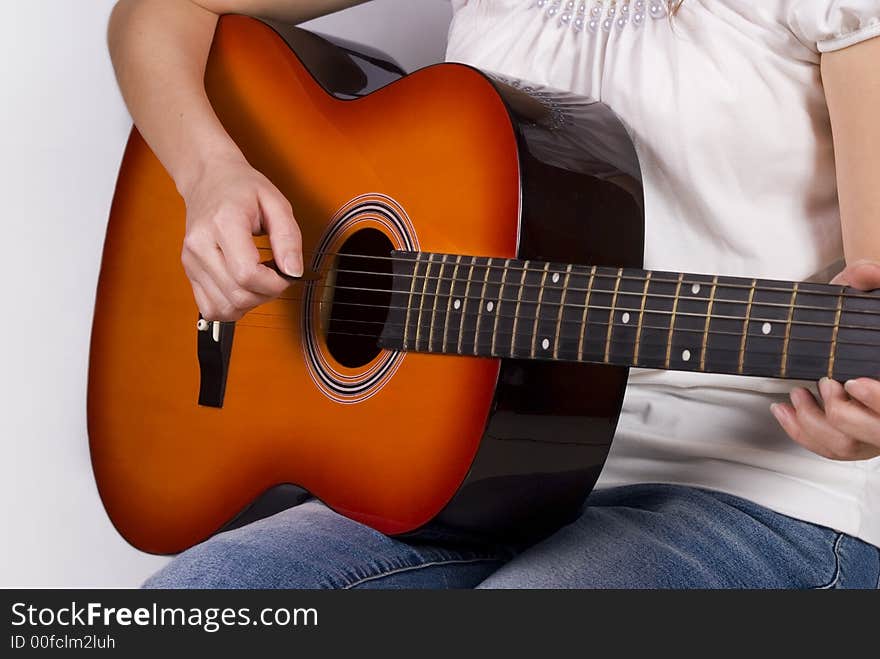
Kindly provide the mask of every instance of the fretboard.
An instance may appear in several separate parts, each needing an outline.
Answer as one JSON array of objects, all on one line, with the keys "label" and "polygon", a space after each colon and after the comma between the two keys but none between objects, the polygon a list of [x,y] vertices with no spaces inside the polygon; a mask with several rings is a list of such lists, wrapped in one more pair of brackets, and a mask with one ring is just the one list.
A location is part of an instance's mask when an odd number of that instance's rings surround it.
[{"label": "fretboard", "polygon": [[394,350],[501,358],[554,360],[673,370],[813,380],[826,376],[842,381],[858,377],[880,377],[880,295],[832,285],[562,264],[430,253],[394,252],[393,292],[390,312],[381,335],[381,346]]}]

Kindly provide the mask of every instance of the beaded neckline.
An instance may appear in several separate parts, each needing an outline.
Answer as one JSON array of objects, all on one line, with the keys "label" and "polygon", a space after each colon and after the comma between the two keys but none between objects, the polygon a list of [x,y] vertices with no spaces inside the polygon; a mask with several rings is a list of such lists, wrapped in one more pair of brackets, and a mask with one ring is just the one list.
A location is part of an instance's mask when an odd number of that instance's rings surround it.
[{"label": "beaded neckline", "polygon": [[647,17],[658,19],[667,17],[675,0],[528,0],[532,6],[542,12],[547,19],[557,19],[559,27],[569,28],[578,33],[584,31],[595,32],[601,29],[609,33],[614,26],[622,30],[629,24],[636,28],[641,26]]}]

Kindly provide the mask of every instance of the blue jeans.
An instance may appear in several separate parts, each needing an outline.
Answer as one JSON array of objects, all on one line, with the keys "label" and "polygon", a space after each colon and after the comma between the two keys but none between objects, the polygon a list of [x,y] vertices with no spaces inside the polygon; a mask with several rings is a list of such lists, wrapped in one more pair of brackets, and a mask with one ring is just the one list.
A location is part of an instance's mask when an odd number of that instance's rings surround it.
[{"label": "blue jeans", "polygon": [[435,588],[858,588],[880,588],[880,549],[852,537],[787,517],[740,498],[712,491],[679,486],[648,484],[593,492],[580,518],[539,543],[526,547],[469,543],[435,528],[430,542],[392,539],[339,515],[314,500],[245,527],[221,534],[181,555],[145,583],[145,588],[341,588],[386,589]]}]

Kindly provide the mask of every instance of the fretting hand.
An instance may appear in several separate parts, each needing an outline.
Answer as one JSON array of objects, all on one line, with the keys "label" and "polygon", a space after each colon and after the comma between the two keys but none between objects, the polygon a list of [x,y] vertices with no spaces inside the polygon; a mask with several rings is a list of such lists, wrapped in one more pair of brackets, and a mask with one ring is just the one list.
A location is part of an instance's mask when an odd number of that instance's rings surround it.
[{"label": "fretting hand", "polygon": [[[826,378],[819,382],[820,400],[804,387],[791,392],[791,404],[774,404],[771,409],[774,415],[791,438],[812,452],[830,459],[849,461],[865,460],[880,456],[880,381],[868,378],[861,378],[842,383]],[[851,286],[862,291],[880,289],[880,261],[863,261],[846,268],[832,283]]]}]

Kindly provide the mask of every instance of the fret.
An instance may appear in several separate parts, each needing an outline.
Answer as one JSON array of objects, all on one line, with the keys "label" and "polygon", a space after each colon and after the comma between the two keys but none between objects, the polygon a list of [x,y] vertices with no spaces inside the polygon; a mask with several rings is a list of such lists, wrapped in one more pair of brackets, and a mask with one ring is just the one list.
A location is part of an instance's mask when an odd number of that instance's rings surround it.
[{"label": "fret", "polygon": [[840,287],[838,291],[835,318],[834,316],[833,326],[831,346],[829,352],[827,378],[834,378],[834,370],[838,338],[843,305],[845,287]]},{"label": "fret", "polygon": [[563,264],[551,264],[542,276],[543,286],[533,328],[533,345],[536,345],[536,357],[542,359],[552,359],[555,348],[560,342],[561,338],[560,334],[562,329],[559,320],[564,314],[564,309],[562,305],[565,283],[568,271]]},{"label": "fret", "polygon": [[447,254],[443,254],[441,258],[440,268],[437,276],[435,290],[433,298],[427,349],[429,351],[433,350],[435,329],[437,325],[437,316],[438,302],[441,296],[441,286],[444,282],[444,277],[448,256]]},{"label": "fret", "polygon": [[487,263],[485,275],[483,279],[484,283],[483,293],[481,297],[481,310],[477,322],[474,341],[475,347],[475,354],[482,356],[492,356],[492,352],[495,333],[495,323],[498,319],[499,307],[501,298],[502,286],[501,282],[504,277],[504,266],[495,258],[490,258]]},{"label": "fret", "polygon": [[843,298],[841,316],[839,326],[833,375],[834,379],[843,382],[861,377],[880,378],[880,312],[880,291],[867,293],[848,288]]},{"label": "fret", "polygon": [[446,351],[448,346],[449,324],[452,309],[455,286],[459,276],[459,272],[462,256],[458,254],[455,259],[452,276],[447,292],[446,314],[443,325],[443,334],[442,338],[441,351]]},{"label": "fret", "polygon": [[[480,330],[484,311],[487,305],[486,296],[490,275],[493,269],[493,258],[489,258],[486,263],[485,272],[482,278],[482,284],[478,304],[478,310],[473,343],[473,354],[478,356],[480,345]],[[494,301],[493,303],[493,311],[494,309]]]},{"label": "fret", "polygon": [[530,355],[534,359],[536,355],[536,343],[538,339],[538,328],[541,311],[550,264],[546,263],[543,268],[537,298],[537,302],[535,312],[535,318],[532,329]]},{"label": "fret", "polygon": [[471,284],[473,279],[474,269],[477,261],[476,257],[471,257],[463,295],[461,299],[453,300],[453,306],[459,305],[460,309],[460,321],[456,353],[463,354],[463,350],[462,346],[464,335],[467,316],[467,310],[469,302]]},{"label": "fret", "polygon": [[419,302],[414,345],[416,351],[422,350],[421,341],[422,331],[424,326],[423,321],[423,314],[425,305],[425,301],[428,296],[428,290],[429,284],[434,276],[432,270],[435,254],[429,254]]},{"label": "fret", "polygon": [[500,321],[506,312],[505,297],[505,290],[507,283],[507,278],[509,270],[511,266],[511,259],[506,259],[504,263],[504,268],[501,276],[497,307],[492,332],[490,354],[494,356],[498,355],[496,347],[499,332],[502,328]]},{"label": "fret", "polygon": [[525,273],[525,282],[518,297],[518,321],[516,331],[513,338],[515,357],[530,359],[537,356],[533,349],[535,345],[535,319],[539,318],[539,299],[543,299],[544,291],[541,285],[550,264],[543,263],[533,264],[531,262]]},{"label": "fret", "polygon": [[[680,288],[679,281],[684,275],[665,272],[651,272],[649,277],[642,290],[647,292],[638,322],[641,325],[637,328],[636,337],[638,344],[637,364],[633,358],[633,366],[652,368],[664,368],[670,348],[672,320],[672,312],[676,305],[676,295]],[[637,357],[634,350],[632,357]]]},{"label": "fret", "polygon": [[829,373],[830,363],[829,356],[831,352],[838,306],[840,302],[838,296],[828,293],[837,291],[828,285],[811,283],[798,284],[796,305],[793,310],[788,345],[784,352],[787,356],[785,363],[785,372],[787,377],[800,379],[817,380]]},{"label": "fret", "polygon": [[[606,343],[605,362],[609,363],[628,366],[632,364],[638,338],[639,327],[642,323],[642,304],[645,300],[644,295],[646,287],[646,274],[643,270],[626,269],[619,272],[618,281],[615,282],[615,294],[609,316],[610,324],[606,333]],[[648,286],[651,280],[647,280]]]},{"label": "fret", "polygon": [[479,349],[479,340],[478,327],[481,317],[481,311],[483,288],[491,271],[488,265],[488,259],[483,257],[477,257],[471,272],[470,290],[467,302],[467,308],[463,320],[461,337],[462,349],[461,354],[478,355]]},{"label": "fret", "polygon": [[793,283],[759,279],[756,284],[751,313],[748,325],[748,338],[743,365],[743,374],[770,377],[778,377],[781,372],[786,322],[789,320],[789,309],[793,288]]},{"label": "fret", "polygon": [[745,353],[747,345],[748,333],[751,317],[752,308],[755,294],[755,289],[757,285],[757,279],[752,279],[747,303],[745,319],[743,327],[738,360],[737,373],[741,375],[744,373],[744,367]]},{"label": "fret", "polygon": [[611,311],[616,291],[620,281],[618,269],[598,267],[594,276],[589,294],[590,302],[586,312],[584,325],[585,333],[583,344],[583,361],[598,363],[605,361],[608,333],[611,328]]},{"label": "fret", "polygon": [[754,289],[750,280],[732,277],[717,277],[714,281],[714,296],[711,301],[711,314],[708,318],[709,333],[705,338],[705,345],[700,370],[717,373],[734,374],[738,373],[740,362],[740,354],[743,338],[747,333],[747,315],[749,307],[749,299]]},{"label": "fret", "polygon": [[554,348],[557,358],[569,361],[577,361],[579,357],[579,349],[582,345],[582,340],[586,329],[583,324],[587,309],[585,302],[590,286],[592,269],[587,267],[575,265],[567,269],[560,296],[560,302],[556,325],[557,337]]},{"label": "fret", "polygon": [[590,307],[593,288],[597,274],[597,266],[592,266],[586,289],[586,295],[581,320],[581,332],[579,338],[577,352],[577,361],[584,361],[584,348],[585,338],[589,335],[589,331],[587,323],[588,313]]},{"label": "fret", "polygon": [[706,358],[708,339],[712,316],[712,312],[715,300],[718,282],[718,278],[714,277],[712,281],[712,285],[706,315],[700,360],[700,371],[706,371]]},{"label": "fret", "polygon": [[673,339],[673,335],[675,327],[675,320],[678,309],[681,290],[683,282],[684,274],[680,273],[678,276],[671,313],[667,341],[667,345],[664,363],[666,369],[670,368],[672,353]]},{"label": "fret", "polygon": [[404,323],[403,349],[409,349],[410,325],[411,322],[410,317],[416,293],[416,285],[418,278],[419,265],[421,264],[421,255],[416,254],[414,264],[413,273],[410,286],[409,295],[407,303],[406,316]]},{"label": "fret", "polygon": [[643,323],[648,296],[649,289],[652,277],[652,273],[648,272],[645,277],[645,281],[639,313],[637,329],[635,343],[635,347],[633,351],[633,359],[632,364],[639,367],[639,360],[643,328]]},{"label": "fret", "polygon": [[510,356],[513,357],[516,355],[516,347],[517,331],[519,326],[520,314],[525,286],[529,269],[530,261],[526,260],[522,265],[522,270],[518,286],[516,290],[516,299],[513,317],[513,321],[510,338]]},{"label": "fret", "polygon": [[553,359],[559,359],[559,348],[560,344],[560,340],[563,334],[563,324],[566,300],[573,267],[570,263],[566,269],[565,278],[562,287],[562,293],[560,298],[559,307],[556,324],[556,338],[554,342],[553,353]]},{"label": "fret", "polygon": [[798,292],[798,284],[795,282],[792,292],[791,301],[790,301],[788,318],[786,323],[780,374],[782,377],[786,377],[787,372],[789,349],[792,324]]},{"label": "fret", "polygon": [[700,367],[702,348],[701,340],[705,335],[713,282],[713,278],[703,275],[685,274],[682,280],[680,292],[677,302],[675,321],[670,329],[671,341],[669,368],[686,371],[698,371]]},{"label": "fret", "polygon": [[618,296],[623,275],[623,270],[621,267],[617,273],[613,296],[611,302],[606,339],[604,358],[604,363],[610,363],[610,359],[611,341],[614,324],[614,319],[616,311]]}]

